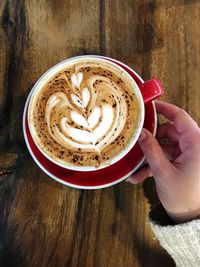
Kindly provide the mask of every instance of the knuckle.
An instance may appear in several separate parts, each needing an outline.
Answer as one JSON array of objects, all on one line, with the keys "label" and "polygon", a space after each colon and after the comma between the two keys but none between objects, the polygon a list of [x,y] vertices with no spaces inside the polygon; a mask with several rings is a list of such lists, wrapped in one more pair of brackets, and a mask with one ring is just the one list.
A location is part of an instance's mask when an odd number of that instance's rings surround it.
[{"label": "knuckle", "polygon": [[187,113],[184,109],[180,108],[179,108],[177,112],[178,112],[179,116],[184,116],[189,115]]}]

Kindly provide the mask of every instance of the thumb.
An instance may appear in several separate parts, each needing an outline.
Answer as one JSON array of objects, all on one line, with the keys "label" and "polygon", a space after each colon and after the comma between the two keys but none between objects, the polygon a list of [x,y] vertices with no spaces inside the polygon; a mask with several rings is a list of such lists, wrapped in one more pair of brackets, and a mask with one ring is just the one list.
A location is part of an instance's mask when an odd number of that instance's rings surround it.
[{"label": "thumb", "polygon": [[160,146],[154,136],[147,130],[146,129],[142,129],[142,131],[138,141],[143,152],[154,176],[156,180],[160,177],[164,178],[165,174],[169,175],[171,167],[171,164],[165,156]]}]

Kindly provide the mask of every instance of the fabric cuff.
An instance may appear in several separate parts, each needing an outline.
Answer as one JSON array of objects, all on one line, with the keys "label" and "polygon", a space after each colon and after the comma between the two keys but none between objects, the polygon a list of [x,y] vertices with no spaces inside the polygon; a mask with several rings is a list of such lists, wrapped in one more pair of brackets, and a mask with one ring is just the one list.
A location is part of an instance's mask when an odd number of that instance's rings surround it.
[{"label": "fabric cuff", "polygon": [[170,218],[165,211],[162,205],[158,204],[150,211],[149,215],[149,219],[151,227],[160,243],[160,244],[171,256],[175,262],[178,267],[200,267],[200,219],[193,220],[189,222],[180,224],[175,224]]}]

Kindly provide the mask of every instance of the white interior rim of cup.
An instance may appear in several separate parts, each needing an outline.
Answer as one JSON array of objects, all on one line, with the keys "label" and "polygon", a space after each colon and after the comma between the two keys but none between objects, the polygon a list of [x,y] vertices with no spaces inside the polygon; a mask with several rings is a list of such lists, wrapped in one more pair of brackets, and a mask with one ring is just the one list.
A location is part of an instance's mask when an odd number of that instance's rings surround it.
[{"label": "white interior rim of cup", "polygon": [[[31,90],[31,94],[29,103],[28,108],[28,123],[29,121],[29,112],[30,112],[29,108],[31,103],[39,89],[49,80],[50,80],[53,75],[59,71],[65,68],[67,64],[82,60],[90,59],[94,59],[96,61],[103,61],[112,65],[122,71],[134,85],[136,95],[141,105],[140,104],[141,109],[140,118],[139,118],[135,133],[126,147],[122,152],[113,157],[109,165],[109,166],[117,162],[121,159],[130,151],[137,141],[141,132],[144,120],[144,104],[142,96],[139,88],[137,84],[131,75],[123,68],[117,64],[117,62],[124,65],[124,66],[129,67],[124,64],[111,58],[98,56],[99,55],[84,55],[82,56],[72,57],[62,61],[58,63],[49,69],[40,77]],[[59,166],[70,170],[81,171],[94,171],[102,169],[108,167],[107,165],[102,165],[97,169],[96,167],[65,165],[55,160],[45,153],[35,141],[34,142],[35,144],[42,154],[52,162]],[[33,136],[30,128],[29,126],[30,133],[33,139],[34,140],[34,136]],[[114,60],[115,62],[111,61],[109,60]],[[130,70],[135,73],[132,69]]]}]

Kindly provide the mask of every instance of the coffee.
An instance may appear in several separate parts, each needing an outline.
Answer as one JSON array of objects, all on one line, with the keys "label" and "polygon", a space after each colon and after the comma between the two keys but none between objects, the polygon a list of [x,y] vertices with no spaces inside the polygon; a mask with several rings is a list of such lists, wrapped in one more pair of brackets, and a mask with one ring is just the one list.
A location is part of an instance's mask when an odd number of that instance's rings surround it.
[{"label": "coffee", "polygon": [[35,142],[43,153],[55,162],[64,166],[83,166],[99,167],[107,164],[123,150],[127,148],[138,126],[138,121],[140,117],[140,105],[133,86],[136,86],[132,80],[125,71],[105,60],[86,59],[82,58],[64,66],[58,71],[49,76],[47,81],[39,88],[34,92],[29,105],[29,112],[28,116],[30,131]]}]

